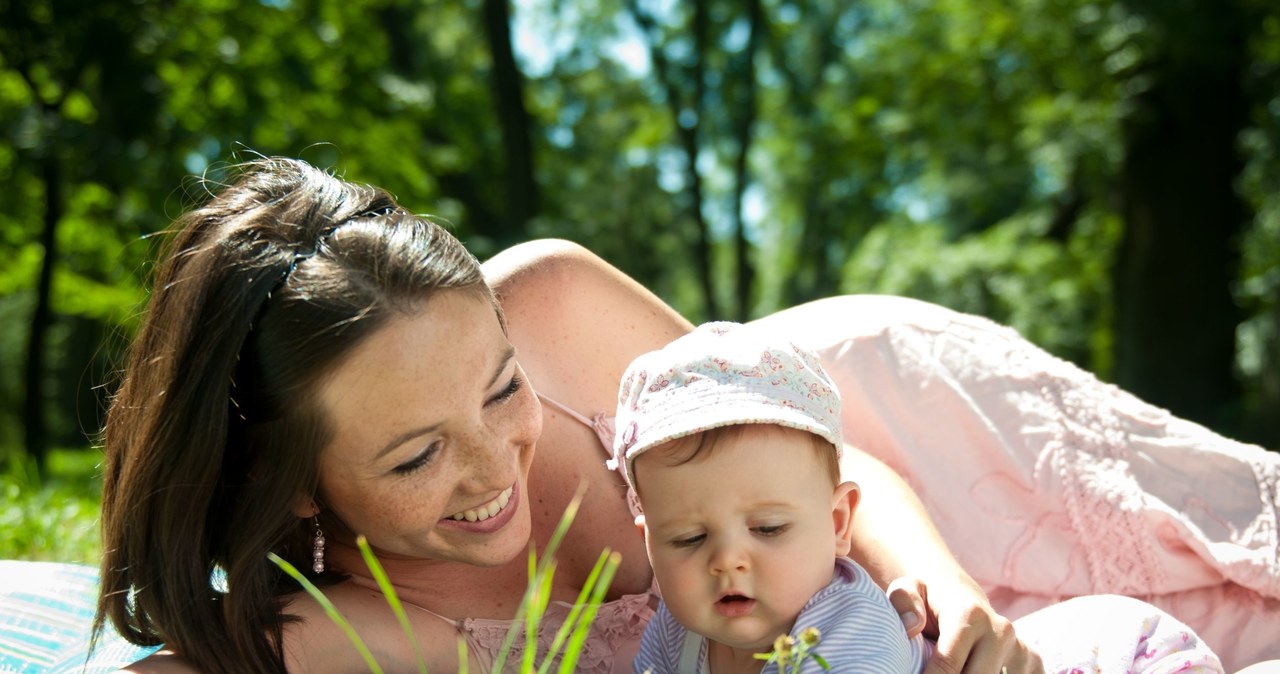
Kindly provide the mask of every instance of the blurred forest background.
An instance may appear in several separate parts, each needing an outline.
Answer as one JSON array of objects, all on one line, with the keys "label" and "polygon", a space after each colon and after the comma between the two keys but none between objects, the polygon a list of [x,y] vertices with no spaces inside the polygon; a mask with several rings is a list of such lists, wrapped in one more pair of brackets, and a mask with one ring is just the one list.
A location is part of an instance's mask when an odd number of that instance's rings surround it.
[{"label": "blurred forest background", "polygon": [[53,448],[90,446],[124,345],[136,324],[160,231],[203,196],[199,174],[216,179],[230,163],[259,153],[297,155],[358,181],[386,186],[412,209],[444,216],[480,258],[528,238],[554,236],[582,242],[657,292],[693,320],[744,319],[832,293],[893,293],[923,298],[1010,324],[1034,341],[1161,406],[1235,437],[1280,447],[1280,2],[1254,0],[0,0],[0,459],[42,465]]}]

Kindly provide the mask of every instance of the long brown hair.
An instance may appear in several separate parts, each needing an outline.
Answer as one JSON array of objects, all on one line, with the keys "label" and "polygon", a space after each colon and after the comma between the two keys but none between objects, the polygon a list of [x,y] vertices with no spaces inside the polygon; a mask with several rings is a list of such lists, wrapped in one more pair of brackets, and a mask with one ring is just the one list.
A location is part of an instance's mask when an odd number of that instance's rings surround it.
[{"label": "long brown hair", "polygon": [[[270,158],[245,164],[211,200],[179,218],[155,276],[148,308],[109,410],[104,434],[105,468],[102,510],[103,558],[95,637],[108,619],[127,640],[140,645],[166,644],[209,672],[284,672],[282,595],[296,589],[266,557],[270,550],[310,572],[308,524],[293,514],[293,506],[316,492],[318,454],[330,433],[312,395],[318,379],[393,314],[410,311],[436,289],[465,288],[488,294],[477,260],[433,220],[407,213],[383,190],[347,182],[298,160]],[[225,585],[210,582],[215,573],[225,573]]]}]

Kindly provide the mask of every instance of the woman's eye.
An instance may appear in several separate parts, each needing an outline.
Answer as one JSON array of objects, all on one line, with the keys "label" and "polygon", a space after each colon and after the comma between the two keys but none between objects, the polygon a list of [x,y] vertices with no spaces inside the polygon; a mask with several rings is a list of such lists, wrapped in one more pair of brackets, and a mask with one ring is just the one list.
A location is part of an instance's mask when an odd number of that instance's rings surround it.
[{"label": "woman's eye", "polygon": [[518,374],[513,376],[508,385],[490,401],[494,403],[506,401],[514,396],[523,386],[523,381]]},{"label": "woman's eye", "polygon": [[413,473],[429,464],[437,453],[439,448],[439,443],[433,443],[412,459],[393,468],[393,472],[398,475],[407,475]]},{"label": "woman's eye", "polygon": [[782,524],[777,525],[766,525],[754,527],[752,529],[755,533],[762,536],[769,537],[780,535],[788,529],[790,525]]},{"label": "woman's eye", "polygon": [[671,545],[677,548],[684,548],[696,546],[705,540],[705,534],[700,534],[672,540]]}]

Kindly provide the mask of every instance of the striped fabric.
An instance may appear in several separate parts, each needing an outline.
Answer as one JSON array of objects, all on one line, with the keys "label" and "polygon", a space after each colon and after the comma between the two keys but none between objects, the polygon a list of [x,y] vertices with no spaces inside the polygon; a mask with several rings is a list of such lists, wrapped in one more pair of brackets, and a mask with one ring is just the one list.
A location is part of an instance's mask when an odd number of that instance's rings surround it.
[{"label": "striped fabric", "polygon": [[96,568],[77,564],[0,560],[0,674],[59,674],[75,672],[94,674],[113,671],[158,649],[135,647],[108,629],[91,655],[88,651],[91,626],[96,601],[98,576]]},{"label": "striped fabric", "polygon": [[[791,636],[798,638],[803,628],[814,627],[820,630],[822,637],[815,651],[825,659],[834,673],[857,672],[861,674],[917,674],[923,671],[932,653],[933,645],[919,637],[908,639],[896,612],[883,592],[854,561],[838,557],[832,582],[812,597],[797,618]],[[707,639],[684,629],[671,615],[664,603],[646,629],[639,651],[633,664],[635,674],[709,674]],[[809,658],[801,667],[802,674],[825,674],[817,662]],[[766,672],[776,672],[771,666]]]}]

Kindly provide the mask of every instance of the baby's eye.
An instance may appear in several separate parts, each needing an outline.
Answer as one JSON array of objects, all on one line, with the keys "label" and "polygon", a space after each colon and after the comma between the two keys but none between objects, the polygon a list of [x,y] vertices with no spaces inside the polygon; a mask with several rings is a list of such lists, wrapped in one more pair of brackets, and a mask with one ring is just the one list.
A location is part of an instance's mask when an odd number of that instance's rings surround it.
[{"label": "baby's eye", "polygon": [[695,546],[704,541],[706,537],[704,533],[675,539],[671,541],[671,546],[678,548],[686,548]]},{"label": "baby's eye", "polygon": [[775,525],[764,525],[753,527],[752,531],[760,536],[771,537],[779,535],[785,532],[790,526],[786,524],[779,524]]}]

